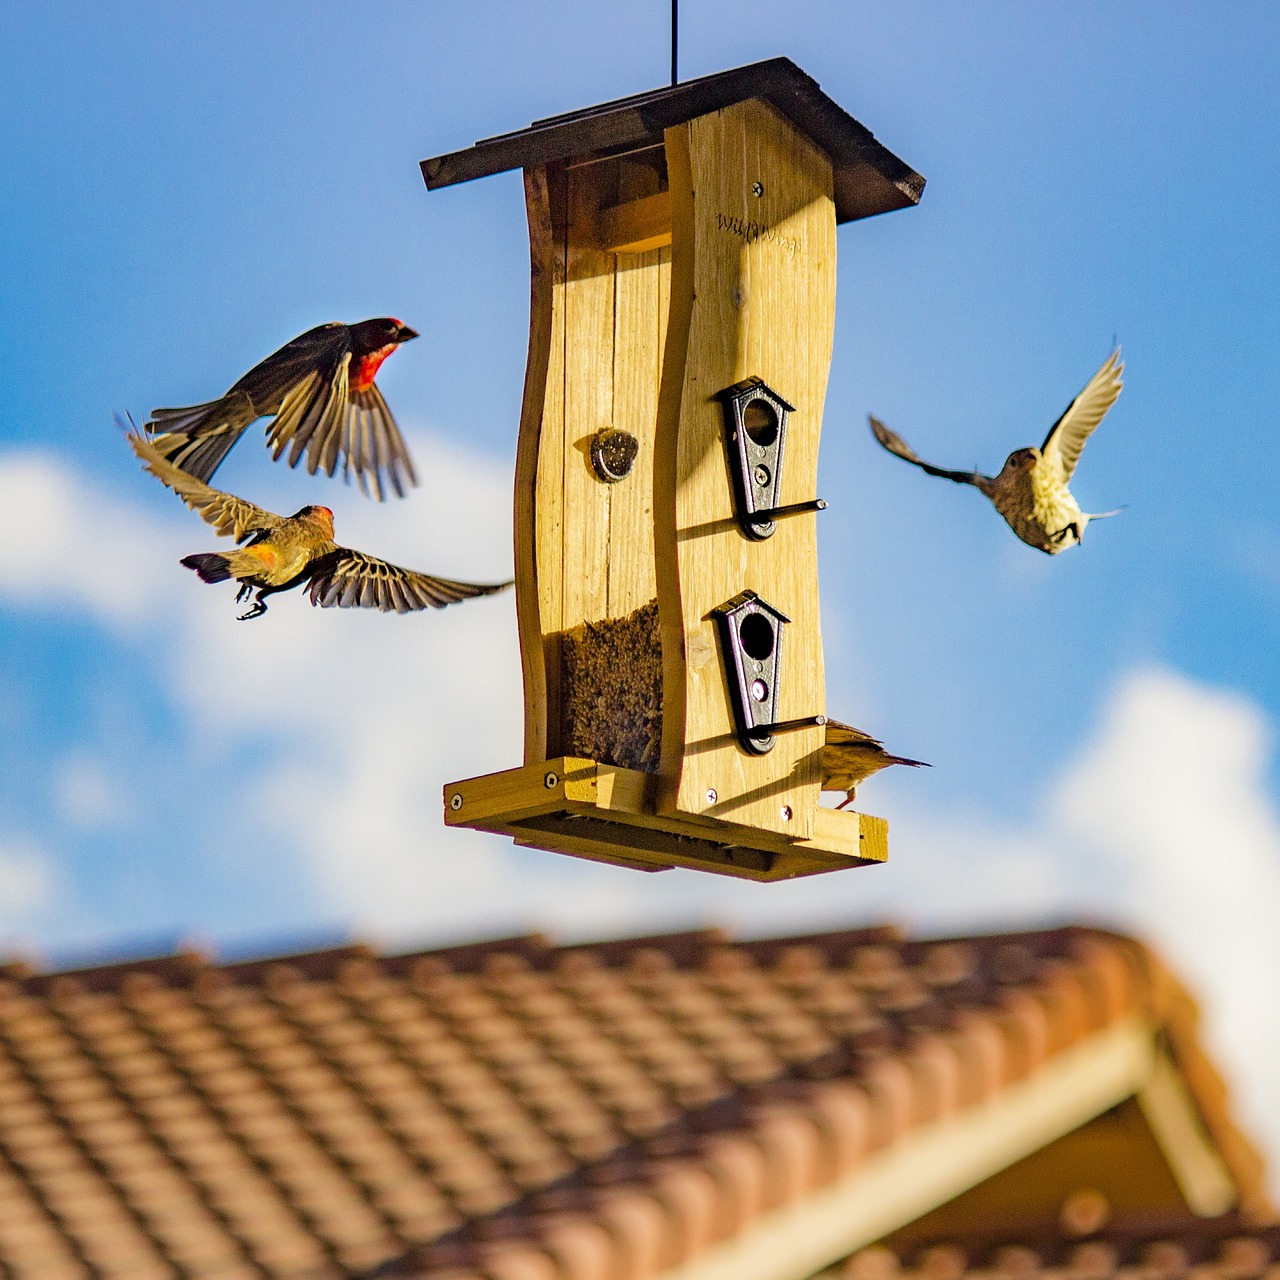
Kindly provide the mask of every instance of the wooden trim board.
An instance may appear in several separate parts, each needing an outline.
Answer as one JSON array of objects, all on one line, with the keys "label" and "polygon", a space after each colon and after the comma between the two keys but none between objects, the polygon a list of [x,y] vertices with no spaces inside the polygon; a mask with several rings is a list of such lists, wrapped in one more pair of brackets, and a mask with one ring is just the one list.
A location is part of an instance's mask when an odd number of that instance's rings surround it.
[{"label": "wooden trim board", "polygon": [[1028,1078],[1007,1086],[988,1100],[918,1131],[875,1155],[838,1182],[764,1218],[733,1239],[664,1274],[661,1280],[801,1280],[914,1220],[1140,1091],[1150,1080],[1155,1059],[1153,1030],[1139,1019],[1130,1019],[1060,1052]]},{"label": "wooden trim board", "polygon": [[446,785],[444,789],[444,815],[447,826],[464,826],[510,836],[519,844],[644,869],[662,869],[677,866],[765,882],[883,862],[887,855],[887,824],[881,818],[825,807],[810,839],[795,840],[746,826],[676,814],[658,814],[652,810],[657,776],[582,759],[562,757]]}]

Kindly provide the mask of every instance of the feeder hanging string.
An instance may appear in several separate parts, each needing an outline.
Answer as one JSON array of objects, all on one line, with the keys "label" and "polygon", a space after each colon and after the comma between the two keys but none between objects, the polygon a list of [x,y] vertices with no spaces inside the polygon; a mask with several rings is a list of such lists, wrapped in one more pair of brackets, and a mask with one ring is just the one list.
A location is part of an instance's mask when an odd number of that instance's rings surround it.
[{"label": "feeder hanging string", "polygon": [[678,81],[678,6],[679,0],[671,0],[671,85],[675,86]]}]

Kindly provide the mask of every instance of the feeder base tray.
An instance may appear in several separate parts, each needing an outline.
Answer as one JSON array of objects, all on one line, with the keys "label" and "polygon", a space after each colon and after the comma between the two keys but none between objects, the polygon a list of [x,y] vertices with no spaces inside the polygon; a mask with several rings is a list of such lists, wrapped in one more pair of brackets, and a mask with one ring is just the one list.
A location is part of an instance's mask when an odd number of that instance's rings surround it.
[{"label": "feeder base tray", "polygon": [[715,818],[657,811],[658,776],[581,758],[563,757],[446,785],[444,792],[445,823],[511,836],[516,844],[647,871],[682,867],[761,881],[772,881],[883,862],[887,859],[887,821],[878,817],[823,807],[815,809],[813,837],[799,840]]}]

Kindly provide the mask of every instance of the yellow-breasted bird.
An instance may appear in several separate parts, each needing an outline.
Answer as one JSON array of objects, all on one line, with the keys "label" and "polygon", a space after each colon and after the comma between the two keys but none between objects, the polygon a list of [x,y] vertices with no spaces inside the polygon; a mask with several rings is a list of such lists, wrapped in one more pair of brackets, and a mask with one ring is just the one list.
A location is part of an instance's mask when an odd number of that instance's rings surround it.
[{"label": "yellow-breasted bird", "polygon": [[323,469],[331,477],[342,459],[344,479],[354,472],[363,491],[384,499],[383,469],[396,494],[403,497],[405,483],[417,484],[410,454],[386,402],[374,381],[380,366],[398,346],[420,335],[395,317],[381,317],[350,325],[334,322],[315,327],[286,344],[246,373],[220,399],[191,407],[154,409],[146,426],[159,453],[201,481],[209,481],[233,445],[257,418],[275,415],[266,440],[276,461],[288,446],[288,466],[295,467],[305,453],[308,473]]},{"label": "yellow-breasted bird", "polygon": [[220,534],[234,537],[240,548],[231,552],[188,555],[179,562],[210,584],[234,578],[240,585],[237,603],[254,596],[253,608],[239,617],[244,621],[266,613],[265,596],[307,585],[313,606],[362,607],[405,613],[496,593],[512,583],[478,585],[432,576],[399,567],[334,543],[333,513],[327,507],[311,505],[286,518],[207,485],[165,459],[144,435],[132,431],[127,438],[145,469],[162,481]]},{"label": "yellow-breasted bird", "polygon": [[1051,555],[1080,542],[1088,521],[1111,516],[1118,512],[1083,513],[1068,487],[1086,441],[1121,394],[1123,368],[1118,347],[1054,424],[1040,448],[1028,447],[1011,452],[998,476],[942,469],[924,462],[903,440],[875,417],[868,416],[872,430],[881,446],[931,475],[974,486],[984,493],[1022,541]]},{"label": "yellow-breasted bird", "polygon": [[854,800],[857,786],[874,774],[891,765],[902,765],[914,767],[931,767],[924,762],[892,755],[885,750],[881,742],[860,730],[835,720],[827,719],[825,728],[826,736],[821,759],[823,791],[845,791],[847,797],[837,808],[843,808]]}]

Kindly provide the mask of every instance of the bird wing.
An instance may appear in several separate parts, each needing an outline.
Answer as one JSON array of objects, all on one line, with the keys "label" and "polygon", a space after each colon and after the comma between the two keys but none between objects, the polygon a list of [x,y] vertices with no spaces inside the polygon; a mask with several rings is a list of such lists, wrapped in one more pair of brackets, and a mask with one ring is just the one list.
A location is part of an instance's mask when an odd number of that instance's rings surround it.
[{"label": "bird wing", "polygon": [[403,613],[431,607],[439,608],[466,599],[493,594],[510,586],[511,582],[479,585],[451,580],[404,569],[363,553],[334,545],[318,557],[311,570],[310,597],[313,604],[323,607],[363,607]]},{"label": "bird wing", "polygon": [[1075,470],[1086,441],[1114,404],[1122,389],[1123,364],[1119,359],[1121,350],[1117,347],[1053,426],[1046,438],[1041,450],[1043,458],[1060,466],[1063,481],[1069,481]]},{"label": "bird wing", "polygon": [[345,454],[344,475],[354,469],[363,492],[370,493],[366,471],[372,474],[374,491],[379,501],[384,498],[382,469],[386,467],[391,486],[398,496],[404,497],[405,483],[416,486],[418,482],[410,453],[383,395],[374,383],[350,397],[341,431],[341,449]]},{"label": "bird wing", "polygon": [[284,518],[237,497],[216,489],[197,479],[165,458],[143,434],[131,431],[127,438],[144,468],[176,493],[191,510],[195,511],[221,535],[233,537],[240,544],[254,534],[273,530],[283,523]]},{"label": "bird wing", "polygon": [[825,728],[825,744],[829,746],[840,746],[858,744],[866,744],[882,748],[882,743],[863,731],[828,717]]},{"label": "bird wing", "polygon": [[305,453],[308,473],[314,474],[330,453],[333,457],[326,469],[331,476],[336,466],[338,432],[347,403],[350,354],[348,349],[330,365],[310,369],[295,381],[286,392],[268,433],[268,444],[276,461],[288,449],[288,466],[295,467]]},{"label": "bird wing", "polygon": [[922,469],[928,474],[960,483],[971,484],[985,492],[993,482],[991,477],[979,473],[942,469],[925,462],[894,432],[874,416],[869,415],[869,422],[875,438],[886,450]]}]

